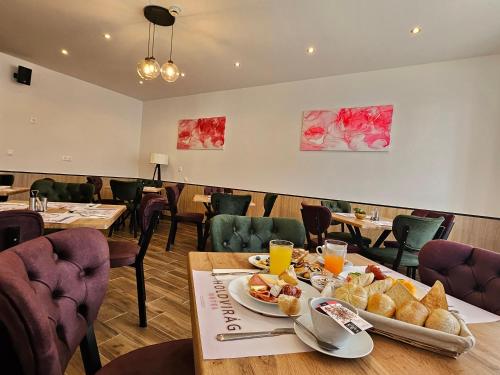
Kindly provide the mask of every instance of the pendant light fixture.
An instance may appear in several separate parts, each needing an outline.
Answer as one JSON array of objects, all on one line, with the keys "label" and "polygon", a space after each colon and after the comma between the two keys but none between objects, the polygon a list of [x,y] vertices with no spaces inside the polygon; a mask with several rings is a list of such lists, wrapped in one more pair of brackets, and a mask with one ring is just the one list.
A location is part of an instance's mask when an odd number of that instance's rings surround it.
[{"label": "pendant light fixture", "polygon": [[145,80],[149,80],[154,79],[160,74],[160,68],[159,63],[155,60],[154,56],[154,52],[155,29],[157,25],[153,24],[153,38],[151,50],[151,55],[150,51],[151,27],[151,22],[149,23],[148,40],[148,46],[147,57],[139,62],[137,65],[137,72],[140,77]]},{"label": "pendant light fixture", "polygon": [[[176,6],[173,6],[168,9],[154,5],[144,7],[144,17],[150,22],[149,26],[148,45],[148,53],[146,58],[140,61],[137,65],[137,72],[142,79],[147,80],[153,80],[161,74],[164,80],[168,82],[175,82],[180,75],[179,68],[172,62],[173,38],[173,25],[175,22],[175,16],[180,13],[180,8]],[[155,32],[156,25],[163,26],[172,26],[170,45],[170,56],[168,61],[161,68],[157,61],[155,60],[153,50],[154,50]],[[153,35],[151,47],[151,55],[150,51],[151,23],[153,26]]]},{"label": "pendant light fixture", "polygon": [[172,59],[173,41],[173,26],[172,24],[170,47],[170,56],[168,62],[162,65],[161,70],[161,74],[164,80],[168,82],[174,82],[179,78],[180,74],[180,72],[177,66],[173,63]]}]

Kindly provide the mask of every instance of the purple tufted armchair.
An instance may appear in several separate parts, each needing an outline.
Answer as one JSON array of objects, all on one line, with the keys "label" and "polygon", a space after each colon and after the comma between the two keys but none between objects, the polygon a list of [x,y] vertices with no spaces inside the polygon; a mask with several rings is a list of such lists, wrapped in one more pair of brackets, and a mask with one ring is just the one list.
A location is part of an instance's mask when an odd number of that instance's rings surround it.
[{"label": "purple tufted armchair", "polygon": [[431,286],[436,280],[440,280],[443,284],[447,293],[460,299],[496,314],[500,314],[500,253],[478,248],[469,245],[443,240],[434,240],[427,243],[421,250],[419,254],[419,272],[422,282]]},{"label": "purple tufted armchair", "polygon": [[12,210],[0,212],[0,251],[4,250],[8,248],[43,235],[44,226],[42,217],[36,212],[28,210]]},{"label": "purple tufted armchair", "polygon": [[143,374],[156,375],[172,373],[179,374],[194,374],[192,339],[171,341],[141,348],[128,353],[110,362],[102,368],[92,325],[97,315],[107,289],[109,269],[109,255],[107,241],[99,231],[87,227],[62,231],[29,241],[0,253],[0,373],[12,375],[62,375],[71,357],[79,345],[87,375],[122,375]]}]

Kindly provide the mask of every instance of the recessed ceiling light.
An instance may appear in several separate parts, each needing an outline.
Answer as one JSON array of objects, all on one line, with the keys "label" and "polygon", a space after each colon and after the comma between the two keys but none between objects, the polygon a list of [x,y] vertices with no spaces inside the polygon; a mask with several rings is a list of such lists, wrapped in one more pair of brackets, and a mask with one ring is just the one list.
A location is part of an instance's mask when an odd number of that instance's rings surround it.
[{"label": "recessed ceiling light", "polygon": [[418,26],[416,26],[410,30],[410,33],[413,34],[417,34],[421,32],[423,30]]},{"label": "recessed ceiling light", "polygon": [[185,77],[185,73],[183,72],[180,73],[181,77]]},{"label": "recessed ceiling light", "polygon": [[139,82],[140,86],[141,85],[144,83],[141,79]]},{"label": "recessed ceiling light", "polygon": [[106,33],[102,36],[104,36],[104,38],[109,40],[110,38],[111,40],[111,35],[108,33]]},{"label": "recessed ceiling light", "polygon": [[315,48],[312,46],[311,46],[306,49],[308,50],[306,50],[309,55],[311,55],[315,53]]},{"label": "recessed ceiling light", "polygon": [[61,53],[64,55],[68,55],[70,53],[65,49],[61,49]]},{"label": "recessed ceiling light", "polygon": [[238,68],[240,67],[240,62],[238,61],[237,60],[234,64],[235,67]]}]

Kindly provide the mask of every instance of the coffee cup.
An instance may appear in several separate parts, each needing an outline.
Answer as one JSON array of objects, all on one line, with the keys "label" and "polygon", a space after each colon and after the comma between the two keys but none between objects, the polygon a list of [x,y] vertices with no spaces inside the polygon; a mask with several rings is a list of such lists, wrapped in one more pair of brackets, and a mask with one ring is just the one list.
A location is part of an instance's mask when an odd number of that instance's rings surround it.
[{"label": "coffee cup", "polygon": [[346,302],[333,298],[319,297],[309,300],[309,305],[314,332],[319,339],[340,348],[344,346],[352,335],[343,327],[332,318],[325,314],[316,310],[321,303],[332,301],[338,302],[343,306],[352,311],[357,315],[358,315],[356,308]]}]

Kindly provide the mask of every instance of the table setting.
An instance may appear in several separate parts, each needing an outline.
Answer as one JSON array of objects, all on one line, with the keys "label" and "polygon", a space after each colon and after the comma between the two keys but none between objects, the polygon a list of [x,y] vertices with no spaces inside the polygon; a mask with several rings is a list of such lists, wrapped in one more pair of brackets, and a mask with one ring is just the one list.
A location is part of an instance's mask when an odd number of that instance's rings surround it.
[{"label": "table setting", "polygon": [[[325,245],[315,254],[303,253],[304,249],[292,249],[293,245],[285,252],[286,244],[270,245],[270,254],[251,254],[247,258],[249,268],[214,268],[210,271],[192,270],[192,279],[201,349],[203,359],[221,359],[311,352],[316,351],[328,356],[351,359],[365,357],[373,351],[375,343],[372,336],[382,335],[443,356],[457,357],[475,347],[475,339],[467,324],[497,322],[500,317],[443,293],[438,286],[429,287],[381,265],[356,266],[347,261],[344,246],[337,241],[337,247]],[[446,305],[446,317],[425,317],[430,323],[426,326],[400,318],[399,308],[386,315],[366,305],[356,305],[355,300],[334,292],[351,283],[383,295],[384,300],[390,299],[385,292],[398,302],[399,294],[390,290],[394,288],[407,297],[412,306],[434,299],[444,298]],[[300,279],[294,271],[305,259],[325,267],[317,275],[323,275],[324,284],[311,284],[311,279]],[[319,304],[333,306],[352,312],[351,318],[341,324],[319,308]],[[455,332],[445,332],[439,324],[446,319],[456,319]],[[388,288],[383,294],[379,288],[384,279]],[[346,327],[355,327],[356,333],[346,333]],[[439,322],[431,330],[431,319]],[[405,307],[409,314],[413,316],[412,309]],[[338,258],[332,262],[328,256]],[[334,273],[325,270],[327,265]],[[279,265],[278,271],[273,265]]]}]

